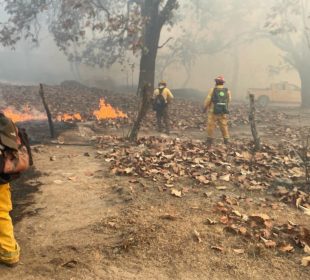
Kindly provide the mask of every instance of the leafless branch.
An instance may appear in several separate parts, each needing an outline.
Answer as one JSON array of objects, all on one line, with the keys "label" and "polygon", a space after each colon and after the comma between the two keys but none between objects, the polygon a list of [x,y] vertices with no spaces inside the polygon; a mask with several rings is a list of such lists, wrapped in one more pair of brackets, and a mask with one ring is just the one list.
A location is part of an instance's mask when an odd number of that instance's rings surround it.
[{"label": "leafless branch", "polygon": [[169,43],[169,41],[173,40],[173,37],[171,37],[167,39],[162,45],[158,46],[158,49],[162,48]]}]

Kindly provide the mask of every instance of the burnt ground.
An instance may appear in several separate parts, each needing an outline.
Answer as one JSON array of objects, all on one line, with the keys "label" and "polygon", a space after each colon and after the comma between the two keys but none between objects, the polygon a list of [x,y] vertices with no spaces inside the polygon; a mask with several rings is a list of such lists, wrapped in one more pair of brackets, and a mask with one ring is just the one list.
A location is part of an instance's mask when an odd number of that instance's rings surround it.
[{"label": "burnt ground", "polygon": [[[22,248],[21,265],[13,269],[0,267],[0,279],[23,280],[55,279],[59,280],[76,279],[214,279],[307,279],[309,275],[309,268],[301,266],[301,259],[306,256],[302,249],[296,247],[293,252],[283,252],[275,248],[267,248],[261,240],[251,239],[226,231],[222,219],[222,215],[215,206],[223,202],[225,208],[231,208],[243,214],[263,213],[269,215],[274,223],[280,225],[289,222],[309,229],[310,218],[292,204],[285,203],[272,195],[274,189],[262,190],[247,190],[228,184],[223,188],[197,185],[187,178],[180,178],[177,182],[178,186],[184,190],[184,195],[180,198],[171,195],[159,182],[135,176],[117,176],[112,173],[110,161],[98,156],[98,148],[91,137],[98,135],[108,136],[113,135],[122,136],[126,130],[103,127],[90,123],[70,127],[59,132],[66,145],[45,143],[34,146],[35,169],[13,184],[13,197],[15,209],[12,214],[15,221],[16,236]],[[285,139],[288,127],[293,130],[297,126],[306,126],[309,121],[305,116],[302,120],[297,109],[285,109],[291,117],[283,120],[281,128],[275,129],[271,124],[263,123],[259,126],[263,142],[276,143],[280,141],[278,133]],[[185,138],[204,140],[206,132],[196,129],[190,129],[185,131],[174,130],[168,139]],[[239,125],[232,128],[233,138],[250,140],[250,131],[248,125]],[[141,135],[148,136],[155,135],[160,138],[165,137],[148,128],[144,128]],[[238,202],[231,202],[223,201],[223,195]],[[217,222],[210,225],[210,221]],[[81,145],[68,145],[72,143]]]},{"label": "burnt ground", "polygon": [[40,187],[43,184],[37,179],[43,174],[34,168],[33,168],[24,174],[18,179],[11,184],[12,198],[14,204],[14,208],[11,214],[14,223],[20,222],[24,217],[29,215],[38,213],[39,209],[35,209],[32,213],[26,210],[35,203],[34,198],[33,200],[33,195],[38,192]]}]

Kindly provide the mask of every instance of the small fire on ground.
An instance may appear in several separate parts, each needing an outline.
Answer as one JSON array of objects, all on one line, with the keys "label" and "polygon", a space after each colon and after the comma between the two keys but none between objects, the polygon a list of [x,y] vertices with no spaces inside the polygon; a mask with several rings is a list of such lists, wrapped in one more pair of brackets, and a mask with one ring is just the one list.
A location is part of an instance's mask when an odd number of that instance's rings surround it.
[{"label": "small fire on ground", "polygon": [[122,119],[128,118],[127,114],[126,114],[119,110],[112,107],[112,105],[108,104],[104,99],[100,99],[99,110],[94,111],[93,115],[95,116],[97,120],[113,119],[124,118]]},{"label": "small fire on ground", "polygon": [[80,114],[78,113],[74,114],[68,114],[58,115],[56,119],[57,119],[57,121],[61,122],[61,121],[65,122],[72,121],[82,121],[82,118]]},{"label": "small fire on ground", "polygon": [[[102,98],[100,101],[99,105],[99,109],[94,111],[92,115],[99,121],[99,120],[118,119],[124,119],[128,118],[127,114],[124,113],[118,109],[117,109],[113,107],[109,104]],[[58,115],[57,117],[57,121],[62,122],[79,121],[83,121],[83,119],[80,113],[77,113],[73,114],[68,114]]]},{"label": "small fire on ground", "polygon": [[[26,105],[21,111],[17,111],[17,110],[11,107],[5,108],[7,109],[2,110],[5,116],[11,119],[15,122],[38,121],[46,120],[47,118],[45,114],[37,111],[33,109]],[[98,120],[119,119],[126,119],[129,117],[124,113],[118,109],[114,108],[103,99],[100,99],[99,108],[92,113],[92,117],[94,117]],[[80,113],[71,114],[65,113],[66,114],[59,115],[55,118],[59,122],[82,121],[84,121]]]},{"label": "small fire on ground", "polygon": [[29,106],[25,106],[22,111],[23,112],[19,112],[14,109],[10,107],[3,110],[2,111],[5,116],[9,118],[14,122],[18,122],[35,121],[39,121],[46,120],[47,118],[45,114],[32,110],[31,110]]}]

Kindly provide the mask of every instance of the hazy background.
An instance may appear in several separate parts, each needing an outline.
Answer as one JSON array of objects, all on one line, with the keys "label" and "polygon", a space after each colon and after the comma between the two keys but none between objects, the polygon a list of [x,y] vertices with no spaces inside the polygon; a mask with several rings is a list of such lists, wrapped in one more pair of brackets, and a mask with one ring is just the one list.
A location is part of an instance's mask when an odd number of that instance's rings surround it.
[{"label": "hazy background", "polygon": [[[239,55],[239,81],[237,87],[237,91],[233,94],[238,97],[245,96],[247,88],[252,87],[268,87],[271,83],[283,81],[287,81],[300,86],[300,82],[296,71],[283,72],[275,76],[270,75],[268,68],[271,65],[277,65],[281,60],[281,51],[274,46],[268,39],[259,39],[249,43],[229,48],[222,52],[211,55],[201,55],[196,61],[192,68],[192,75],[187,87],[194,88],[205,92],[212,86],[214,77],[219,74],[224,74],[227,80],[229,86],[233,81],[234,74],[233,65],[236,53],[237,51]],[[74,80],[78,78],[67,58],[58,50],[51,36],[46,32],[42,32],[40,44],[38,47],[31,46],[28,42],[22,42],[18,44],[15,50],[7,48],[0,47],[0,81],[8,82],[18,84],[34,84],[38,83],[57,84],[65,80]],[[110,89],[116,86],[127,86],[131,89],[132,83],[136,84],[138,79],[138,66],[132,74],[131,71],[121,71],[120,67],[116,65],[108,69],[100,69],[80,65],[80,81],[88,85],[105,87]],[[186,76],[184,70],[177,64],[173,64],[166,69],[164,78],[168,81],[170,88],[178,88],[182,86]],[[162,34],[163,40],[178,33],[178,26],[171,31],[165,30]],[[192,28],[191,23],[191,19],[185,19],[186,22],[182,24],[183,28]],[[259,25],[264,25],[264,18],[259,14]],[[4,12],[0,10],[0,16],[2,22],[6,17]],[[168,50],[164,48],[160,50],[159,55]],[[232,31],[227,27],[225,32],[228,34]],[[238,29],[238,23],[236,22],[235,29]]]}]

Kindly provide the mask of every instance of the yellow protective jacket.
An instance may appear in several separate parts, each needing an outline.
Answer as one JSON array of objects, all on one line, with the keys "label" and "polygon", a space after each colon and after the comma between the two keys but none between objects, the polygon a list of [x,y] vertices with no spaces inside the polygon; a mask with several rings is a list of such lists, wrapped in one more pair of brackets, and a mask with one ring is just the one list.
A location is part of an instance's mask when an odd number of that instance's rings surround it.
[{"label": "yellow protective jacket", "polygon": [[[204,107],[208,112],[212,114],[214,111],[214,103],[212,102],[213,92],[214,92],[214,88],[211,88],[209,91],[207,98],[206,98],[204,103]],[[231,101],[231,91],[228,90],[228,103],[232,102]],[[219,85],[215,87],[218,88],[225,88],[224,85]]]},{"label": "yellow protective jacket", "polygon": [[[168,88],[164,88],[162,94],[167,104],[169,104],[172,100],[174,97],[170,90]],[[154,91],[153,98],[154,99],[155,99],[157,95],[161,94],[160,93],[159,89],[157,89]]]}]

